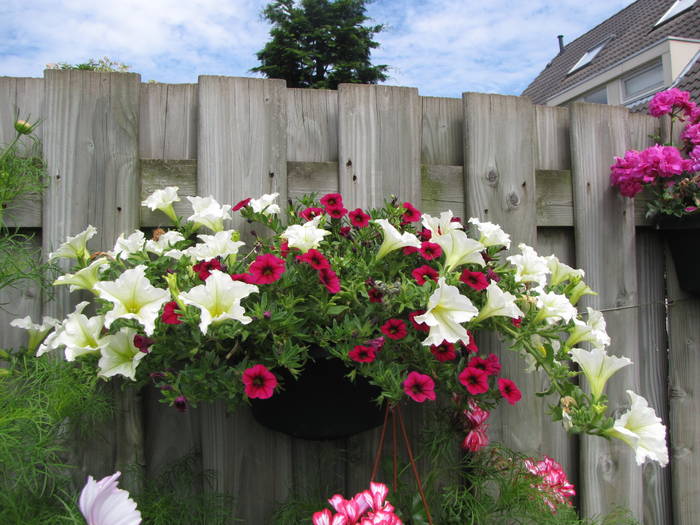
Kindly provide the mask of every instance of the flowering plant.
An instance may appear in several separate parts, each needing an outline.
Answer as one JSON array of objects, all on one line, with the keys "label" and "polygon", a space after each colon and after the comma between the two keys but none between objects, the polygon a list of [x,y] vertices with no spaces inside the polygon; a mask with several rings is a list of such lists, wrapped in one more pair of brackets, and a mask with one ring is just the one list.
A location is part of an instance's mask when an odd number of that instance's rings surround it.
[{"label": "flowering plant", "polygon": [[[337,359],[347,365],[349,380],[362,376],[379,389],[378,401],[393,404],[407,398],[419,403],[434,401],[438,395],[450,400],[465,433],[463,447],[475,451],[488,443],[486,431],[489,411],[503,399],[515,405],[523,395],[493,354],[481,355],[473,334],[484,329],[497,333],[523,356],[530,370],[540,370],[549,378],[547,393],[558,396],[551,413],[569,430],[623,439],[637,451],[637,460],[650,458],[666,464],[665,428],[646,404],[634,400],[632,410],[652,412],[615,420],[606,413],[605,381],[630,360],[608,355],[605,348],[610,342],[601,313],[589,308],[583,317],[575,307],[582,295],[593,293],[583,280],[583,271],[570,268],[553,256],[543,257],[522,243],[518,254],[503,257],[511,239],[499,226],[473,218],[465,224],[448,211],[436,218],[422,213],[409,203],[388,202],[381,210],[345,209],[340,194],[302,197],[282,218],[275,194],[242,201],[232,208],[211,198],[189,197],[194,213],[186,220],[175,215],[171,204],[179,199],[176,187],[156,191],[143,205],[162,210],[175,224],[171,230],[156,229],[148,240],[142,231],[120,236],[112,252],[91,254],[86,244],[96,231],[91,227],[70,239],[49,256],[74,258],[77,265],[54,284],[91,292],[95,309],[92,315],[85,300],[59,324],[33,339],[37,355],[63,347],[66,359],[87,362],[105,379],[119,374],[141,385],[153,380],[167,402],[182,410],[201,401],[223,399],[231,405],[253,398],[267,400],[286,387],[279,371],[287,371],[291,382],[315,359]],[[223,229],[233,210],[259,227],[245,252],[237,231]],[[571,360],[578,363],[591,385],[590,394],[572,382]],[[582,341],[591,343],[593,351],[576,348]],[[320,358],[310,348],[322,348]],[[21,323],[32,332],[31,321]]]},{"label": "flowering plant", "polygon": [[685,124],[680,137],[683,145],[657,144],[642,151],[628,150],[623,157],[616,157],[615,162],[611,167],[611,184],[618,187],[621,195],[632,198],[644,188],[651,188],[652,198],[648,205],[647,217],[662,214],[680,217],[697,211],[700,207],[700,177],[697,173],[700,169],[700,108],[690,98],[690,93],[673,88],[656,94],[649,103],[649,114],[655,117],[670,115],[672,124],[671,133],[674,122],[679,121]]}]

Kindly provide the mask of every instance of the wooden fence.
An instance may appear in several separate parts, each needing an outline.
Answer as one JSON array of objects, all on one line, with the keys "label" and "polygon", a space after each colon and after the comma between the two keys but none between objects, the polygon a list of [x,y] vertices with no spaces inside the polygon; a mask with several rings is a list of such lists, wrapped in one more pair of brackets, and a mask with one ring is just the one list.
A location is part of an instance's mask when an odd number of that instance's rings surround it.
[{"label": "wooden fence", "polygon": [[[226,204],[274,191],[281,193],[280,203],[304,192],[341,191],[348,207],[379,205],[389,193],[419,204],[429,214],[452,208],[458,217],[474,216],[501,224],[517,244],[522,241],[586,271],[586,281],[600,294],[582,303],[605,311],[614,354],[629,356],[636,365],[619,372],[608,391],[612,406],[624,404],[628,387],[646,396],[670,429],[671,464],[665,470],[649,464],[639,468],[626,445],[595,438],[572,439],[546,417],[542,403],[531,394],[542,385],[539,376],[526,374],[518,357],[504,352],[503,359],[510,375],[529,395],[516,407],[499,408],[491,427],[491,438],[528,453],[550,455],[560,461],[577,487],[582,514],[593,516],[618,505],[628,506],[646,525],[694,524],[700,515],[699,402],[695,387],[700,376],[700,303],[680,291],[661,239],[643,220],[643,205],[622,198],[608,186],[608,172],[614,156],[647,145],[658,121],[615,106],[576,104],[567,109],[533,106],[526,98],[468,93],[460,99],[420,97],[417,88],[341,85],[337,91],[286,89],[284,81],[202,75],[198,84],[173,85],[141,83],[139,75],[47,70],[43,79],[0,78],[0,142],[10,141],[15,108],[45,120],[39,129],[51,182],[42,202],[26,201],[15,212],[13,224],[36,231],[46,251],[92,223],[100,233],[91,246],[111,249],[117,234],[162,221],[139,204],[154,188],[178,184],[181,194],[212,195]],[[296,489],[327,496],[339,492],[350,495],[366,486],[377,430],[334,442],[311,442],[293,439],[257,426],[245,408],[230,417],[216,404],[182,414],[158,404],[149,391],[140,396],[120,396],[120,410],[108,435],[78,459],[91,474],[103,475],[136,461],[151,472],[166,460],[197,448],[204,468],[217,469],[216,488],[232,493],[237,499],[236,515],[248,524],[268,523],[272,507]],[[4,291],[2,344],[19,345],[24,334],[8,327],[10,319],[27,314],[63,317],[78,300],[62,289],[54,302],[43,304],[36,291]],[[415,436],[422,417],[419,411],[411,417]],[[484,340],[481,347],[500,351],[497,341]],[[246,224],[237,219],[234,227],[245,231]]]}]

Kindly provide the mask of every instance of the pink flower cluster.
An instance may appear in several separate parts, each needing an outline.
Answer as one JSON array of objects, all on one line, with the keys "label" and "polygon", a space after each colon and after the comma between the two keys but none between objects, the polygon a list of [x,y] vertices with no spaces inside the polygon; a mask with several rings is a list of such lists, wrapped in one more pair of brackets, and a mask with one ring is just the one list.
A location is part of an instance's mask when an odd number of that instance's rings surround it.
[{"label": "pink flower cluster", "polygon": [[698,113],[698,109],[695,103],[690,100],[690,93],[680,90],[676,87],[671,89],[657,93],[650,102],[648,110],[650,115],[657,117],[672,113],[674,108],[683,111],[687,117],[693,119]]},{"label": "pink flower cluster", "polygon": [[465,426],[468,431],[466,436],[462,443],[462,448],[472,452],[476,452],[489,444],[489,439],[487,433],[488,426],[486,422],[491,413],[478,406],[474,400],[470,399],[468,402],[468,409],[463,411],[465,418]]},{"label": "pink flower cluster", "polygon": [[356,494],[350,501],[337,494],[328,500],[335,510],[335,515],[328,509],[317,512],[312,517],[313,525],[403,525],[402,521],[394,512],[394,508],[386,499],[388,492],[387,486],[381,483],[370,482],[370,489]]},{"label": "pink flower cluster", "polygon": [[525,466],[529,472],[540,478],[540,481],[535,485],[543,494],[543,500],[550,508],[555,513],[557,505],[565,503],[571,505],[570,498],[576,494],[574,486],[568,480],[560,464],[548,456],[544,456],[544,460],[536,461],[533,459],[528,459],[524,461]]},{"label": "pink flower cluster", "polygon": [[693,162],[682,157],[680,152],[676,147],[655,145],[643,151],[630,150],[626,152],[624,158],[616,157],[615,162],[611,167],[611,185],[619,187],[621,194],[628,197],[634,197],[642,188],[644,184],[652,183],[660,179],[666,179],[693,169]]}]

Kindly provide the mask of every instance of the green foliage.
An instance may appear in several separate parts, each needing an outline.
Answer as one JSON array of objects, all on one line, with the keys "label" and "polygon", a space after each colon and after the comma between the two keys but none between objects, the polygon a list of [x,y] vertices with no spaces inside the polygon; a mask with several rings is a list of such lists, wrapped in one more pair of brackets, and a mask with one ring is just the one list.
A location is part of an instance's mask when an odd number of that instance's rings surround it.
[{"label": "green foliage", "polygon": [[286,79],[288,87],[303,87],[336,89],[339,83],[360,83],[373,84],[386,79],[387,65],[371,65],[370,51],[380,45],[372,39],[375,34],[383,30],[383,25],[363,25],[369,20],[365,13],[367,0],[302,0],[298,2],[291,0],[275,0],[267,5],[263,11],[263,17],[272,23],[271,39],[257,55],[261,65],[251,69],[270,78]]},{"label": "green foliage", "polygon": [[94,59],[90,58],[87,62],[75,64],[61,63],[53,63],[45,65],[47,69],[70,70],[85,70],[101,72],[129,72],[130,66],[120,62],[111,59],[105,56],[99,59]]}]

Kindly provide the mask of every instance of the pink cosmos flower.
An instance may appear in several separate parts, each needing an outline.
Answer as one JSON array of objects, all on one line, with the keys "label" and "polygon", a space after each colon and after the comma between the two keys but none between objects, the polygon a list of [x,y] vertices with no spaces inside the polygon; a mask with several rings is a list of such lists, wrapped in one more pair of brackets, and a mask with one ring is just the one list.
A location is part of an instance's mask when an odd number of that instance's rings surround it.
[{"label": "pink cosmos flower", "polygon": [[330,268],[330,264],[328,260],[321,252],[316,249],[311,248],[305,253],[295,258],[301,262],[309,264],[313,269],[318,270]]},{"label": "pink cosmos flower", "polygon": [[369,301],[372,303],[382,303],[383,297],[383,295],[381,291],[376,288],[373,287],[368,289],[368,293]]},{"label": "pink cosmos flower", "polygon": [[247,198],[243,200],[242,200],[235,205],[232,209],[234,212],[239,210],[242,208],[247,206],[251,200],[251,198]]},{"label": "pink cosmos flower", "polygon": [[541,480],[534,486],[542,492],[544,502],[548,505],[552,512],[556,512],[556,506],[560,504],[566,504],[571,505],[571,499],[576,493],[574,485],[569,482],[560,464],[548,456],[544,456],[543,460],[537,461],[531,458],[524,461],[526,469]]},{"label": "pink cosmos flower", "polygon": [[174,300],[169,302],[165,303],[163,311],[161,315],[161,320],[166,324],[181,324],[181,314],[175,312],[175,310],[179,308],[178,304]]},{"label": "pink cosmos flower", "polygon": [[253,284],[259,285],[264,284],[270,284],[275,282],[280,279],[285,270],[285,261],[271,254],[263,254],[257,256],[255,260],[250,264],[249,271],[253,279]]},{"label": "pink cosmos flower", "polygon": [[424,332],[429,332],[430,328],[426,323],[419,323],[415,321],[415,317],[425,314],[427,312],[424,310],[418,310],[409,313],[408,316],[409,320],[414,328],[419,331]]},{"label": "pink cosmos flower", "polygon": [[454,360],[457,356],[454,343],[444,341],[439,345],[431,345],[430,350],[433,355],[438,361],[443,362]]},{"label": "pink cosmos flower", "polygon": [[407,336],[407,329],[406,325],[404,321],[400,319],[392,318],[385,322],[381,327],[381,332],[386,336],[394,340],[398,340],[402,339]]},{"label": "pink cosmos flower", "polygon": [[222,265],[219,260],[215,258],[207,261],[202,261],[194,265],[193,265],[192,269],[197,273],[200,279],[205,281],[211,275],[211,271],[216,270],[223,271]]},{"label": "pink cosmos flower", "polygon": [[416,222],[421,220],[421,212],[416,208],[409,202],[404,202],[402,206],[405,210],[402,216],[402,224],[406,224],[412,222]]},{"label": "pink cosmos flower", "polygon": [[374,361],[376,357],[376,353],[375,349],[369,346],[360,345],[356,345],[350,352],[349,350],[348,356],[354,361],[360,363],[370,363]]},{"label": "pink cosmos flower", "polygon": [[436,259],[442,255],[442,247],[438,244],[427,241],[421,243],[420,253],[424,259],[429,260]]},{"label": "pink cosmos flower", "polygon": [[484,371],[471,367],[467,367],[459,374],[458,378],[460,382],[467,390],[471,395],[478,395],[486,392],[489,390],[488,377]]},{"label": "pink cosmos flower", "polygon": [[421,403],[427,399],[431,400],[435,400],[436,396],[434,391],[435,385],[433,380],[430,376],[413,371],[414,372],[410,372],[403,384],[403,389],[405,393],[415,401]]},{"label": "pink cosmos flower", "polygon": [[316,216],[323,215],[324,211],[322,208],[314,207],[309,207],[299,212],[300,217],[307,221],[309,221],[316,217]]},{"label": "pink cosmos flower", "polygon": [[427,282],[427,278],[431,279],[436,282],[438,281],[439,274],[436,270],[431,267],[427,265],[422,265],[411,272],[418,285],[422,286]]},{"label": "pink cosmos flower", "polygon": [[502,395],[506,400],[509,404],[514,405],[521,400],[522,396],[521,392],[513,381],[505,378],[498,378],[498,388]]},{"label": "pink cosmos flower", "polygon": [[88,525],[139,525],[142,520],[141,514],[137,509],[136,503],[131,499],[127,491],[118,488],[118,479],[122,473],[117,472],[96,482],[93,477],[89,476],[79,498],[79,507]]},{"label": "pink cosmos flower", "polygon": [[364,228],[368,226],[371,218],[370,215],[366,214],[360,207],[348,213],[351,224],[357,228]]},{"label": "pink cosmos flower", "polygon": [[478,291],[486,289],[489,285],[489,281],[487,277],[484,273],[480,272],[473,272],[465,268],[462,272],[459,280],[465,284]]},{"label": "pink cosmos flower", "polygon": [[340,281],[337,275],[332,269],[328,268],[324,268],[318,271],[319,280],[325,287],[329,293],[334,294],[339,293],[341,288]]},{"label": "pink cosmos flower", "polygon": [[268,399],[272,396],[277,385],[277,378],[270,372],[268,368],[261,364],[257,364],[252,367],[245,370],[242,376],[242,381],[245,386],[245,393],[249,398]]},{"label": "pink cosmos flower", "polygon": [[326,209],[332,208],[343,207],[343,203],[341,194],[337,193],[329,193],[320,198],[320,203],[323,204]]}]

